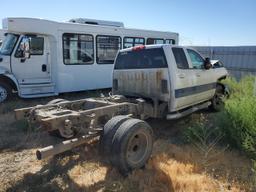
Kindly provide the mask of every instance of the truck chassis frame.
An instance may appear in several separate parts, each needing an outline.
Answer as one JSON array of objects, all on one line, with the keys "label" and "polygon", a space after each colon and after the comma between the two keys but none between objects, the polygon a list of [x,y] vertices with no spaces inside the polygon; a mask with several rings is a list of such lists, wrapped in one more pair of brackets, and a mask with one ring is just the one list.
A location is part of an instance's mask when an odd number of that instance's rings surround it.
[{"label": "truck chassis frame", "polygon": [[[26,119],[30,125],[39,126],[41,130],[56,134],[65,139],[65,140],[58,144],[45,147],[36,151],[36,155],[38,160],[44,159],[66,151],[83,144],[93,139],[100,139],[108,142],[104,143],[101,145],[111,145],[108,141],[114,140],[114,133],[118,131],[119,127],[126,120],[131,120],[129,127],[130,126],[132,131],[134,125],[138,127],[138,135],[143,136],[142,141],[138,140],[135,135],[133,140],[128,138],[133,141],[126,144],[133,146],[128,148],[137,149],[141,142],[144,148],[135,156],[135,151],[129,152],[127,147],[127,153],[132,154],[136,157],[147,155],[147,158],[142,159],[143,163],[144,164],[149,157],[151,153],[153,141],[152,132],[151,128],[146,127],[150,127],[147,123],[139,119],[143,119],[149,116],[152,116],[154,112],[152,105],[146,102],[142,99],[128,99],[123,96],[116,95],[116,96],[107,97],[96,99],[90,98],[72,101],[68,101],[60,99],[54,100],[45,105],[38,105],[34,107],[23,108],[15,110],[15,115],[17,120]],[[129,168],[129,166],[120,165],[119,170],[125,174],[134,168],[134,166]],[[112,155],[117,152],[111,152],[113,146],[103,146],[104,149],[108,151],[107,157]],[[104,128],[107,122],[110,123],[110,127],[106,136],[104,130]],[[147,130],[141,132],[141,126]],[[122,117],[117,122],[116,117]],[[115,146],[121,146],[121,144],[115,144]],[[134,118],[138,118],[137,122]],[[111,137],[107,139],[103,137]],[[127,162],[129,159],[127,155]]]}]

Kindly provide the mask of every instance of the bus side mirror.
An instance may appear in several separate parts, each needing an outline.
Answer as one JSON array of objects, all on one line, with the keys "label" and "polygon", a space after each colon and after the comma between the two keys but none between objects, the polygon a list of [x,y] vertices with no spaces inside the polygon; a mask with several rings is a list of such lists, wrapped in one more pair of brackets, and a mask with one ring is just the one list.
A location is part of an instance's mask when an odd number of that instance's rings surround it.
[{"label": "bus side mirror", "polygon": [[25,59],[29,59],[30,57],[30,52],[25,52],[25,56],[24,57]]},{"label": "bus side mirror", "polygon": [[29,37],[25,36],[23,37],[18,50],[16,53],[17,58],[18,57],[21,57],[23,59],[29,59],[30,57],[30,43],[31,39]]},{"label": "bus side mirror", "polygon": [[26,37],[25,44],[24,42],[25,46],[24,49],[25,47],[24,52],[24,57],[25,59],[29,59],[30,57],[30,50],[31,38],[30,37]]},{"label": "bus side mirror", "polygon": [[208,58],[205,58],[204,65],[204,69],[208,70],[208,69],[212,68],[212,65],[210,61],[210,58],[206,57]]}]

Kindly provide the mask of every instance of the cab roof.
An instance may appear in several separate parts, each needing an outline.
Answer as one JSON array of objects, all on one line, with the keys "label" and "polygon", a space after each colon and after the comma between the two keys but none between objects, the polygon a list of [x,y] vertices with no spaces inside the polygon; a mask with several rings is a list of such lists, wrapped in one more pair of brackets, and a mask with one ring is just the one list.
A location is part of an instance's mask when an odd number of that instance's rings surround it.
[{"label": "cab roof", "polygon": [[173,48],[171,47],[183,48],[187,48],[195,50],[193,48],[189,47],[176,45],[168,44],[153,44],[151,45],[141,45],[133,47],[131,47],[120,50],[120,52],[132,51],[135,50],[144,49],[159,48],[168,47]]}]

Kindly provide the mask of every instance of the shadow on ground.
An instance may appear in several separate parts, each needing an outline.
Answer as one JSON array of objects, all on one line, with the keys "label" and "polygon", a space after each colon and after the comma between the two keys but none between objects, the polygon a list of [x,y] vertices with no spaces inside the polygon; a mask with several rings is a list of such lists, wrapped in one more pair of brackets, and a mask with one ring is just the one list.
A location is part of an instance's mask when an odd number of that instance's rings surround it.
[{"label": "shadow on ground", "polygon": [[[46,191],[98,191],[102,190],[111,191],[141,191],[148,187],[148,191],[153,191],[157,189],[159,191],[174,191],[171,178],[155,164],[151,164],[150,166],[138,171],[135,175],[129,175],[128,177],[124,177],[114,168],[110,166],[107,160],[99,156],[97,143],[96,145],[86,145],[65,153],[56,156],[45,161],[43,166],[37,173],[26,173],[21,180],[17,181],[12,187],[8,188],[7,191],[39,191],[37,192]],[[164,138],[166,139],[178,133],[179,123],[164,121],[150,119],[149,123],[155,130],[157,134],[156,137]],[[40,136],[35,141],[34,147],[39,147],[44,143]]]},{"label": "shadow on ground", "polygon": [[[84,147],[71,152],[67,152],[52,158],[36,173],[28,173],[24,175],[22,179],[6,190],[7,192],[18,191],[32,191],[42,192],[61,191],[92,191],[90,192],[99,191],[140,191],[140,182],[142,181],[132,179],[130,176],[124,177],[118,173],[116,169],[108,165],[105,160],[97,154],[97,146],[88,146],[88,150],[84,150]],[[147,175],[151,175],[152,178],[145,178],[144,184],[152,185],[151,181],[157,179],[165,184],[159,188],[159,183],[155,182],[152,187],[158,183],[159,191],[174,191],[172,184],[171,178],[167,175],[159,168],[156,166],[149,169],[145,168]],[[80,169],[76,166],[82,166]],[[98,174],[93,172],[99,172]]]},{"label": "shadow on ground", "polygon": [[[148,123],[153,127],[155,135],[156,141],[153,157],[144,169],[135,171],[126,178],[120,175],[117,170],[109,165],[104,158],[99,156],[97,145],[86,145],[43,161],[41,169],[32,173],[27,171],[19,180],[14,180],[7,190],[8,192],[17,191],[35,191],[39,192],[48,191],[127,191],[176,191],[189,184],[184,183],[184,186],[179,186],[179,181],[177,179],[184,168],[189,169],[187,175],[192,174],[207,174],[214,178],[220,177],[224,177],[231,181],[241,177],[242,180],[246,180],[248,171],[244,164],[248,164],[247,160],[239,158],[237,154],[233,155],[214,156],[208,161],[209,163],[206,168],[202,163],[202,159],[203,155],[190,146],[184,146],[181,139],[181,130],[192,124],[195,119],[199,118],[200,114],[194,114],[178,121],[171,121],[155,119],[149,119]],[[8,143],[0,144],[0,152],[6,151],[17,152],[27,149],[40,148],[62,141],[55,138],[51,137],[46,133],[38,132],[27,132],[19,128],[20,125],[15,125],[13,118],[6,125],[9,129],[6,133]],[[160,161],[171,167],[176,163],[180,168],[175,169],[177,173],[172,173],[173,168],[168,171],[159,164]],[[9,118],[7,111],[7,116],[0,118],[0,122],[4,122]],[[6,131],[6,127],[3,123],[0,127]],[[191,170],[185,166],[192,166]],[[0,137],[5,137],[3,133]]]}]

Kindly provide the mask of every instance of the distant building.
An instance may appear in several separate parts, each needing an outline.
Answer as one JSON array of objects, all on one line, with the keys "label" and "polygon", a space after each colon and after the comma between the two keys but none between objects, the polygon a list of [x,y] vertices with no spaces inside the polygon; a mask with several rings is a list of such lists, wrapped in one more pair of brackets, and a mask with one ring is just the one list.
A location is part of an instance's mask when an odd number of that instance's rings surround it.
[{"label": "distant building", "polygon": [[203,56],[208,57],[213,60],[220,60],[228,70],[231,76],[233,76],[238,79],[239,79],[244,76],[249,75],[255,75],[256,77],[256,46],[195,46],[194,48],[198,50]]}]

